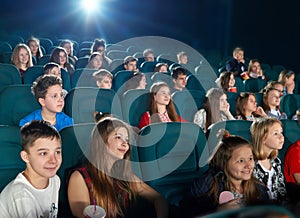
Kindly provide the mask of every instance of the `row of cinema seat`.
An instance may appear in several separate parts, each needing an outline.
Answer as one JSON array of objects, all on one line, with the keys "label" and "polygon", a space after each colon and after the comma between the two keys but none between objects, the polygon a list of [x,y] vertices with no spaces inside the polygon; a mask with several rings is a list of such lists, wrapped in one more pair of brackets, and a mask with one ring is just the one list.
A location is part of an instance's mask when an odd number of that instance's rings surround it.
[{"label": "row of cinema seat", "polygon": [[[131,155],[132,167],[135,174],[159,192],[167,199],[170,204],[177,205],[190,186],[193,180],[206,170],[208,158],[213,149],[213,145],[217,143],[215,135],[220,129],[227,129],[232,134],[241,136],[251,141],[249,128],[251,124],[251,121],[234,120],[216,123],[211,130],[208,140],[200,127],[192,123],[180,123],[176,122],[151,124],[143,129],[133,141]],[[90,136],[95,123],[84,123],[64,128],[60,132],[62,140],[62,149],[63,161],[58,173],[61,179],[60,200],[60,210],[64,213],[64,217],[68,217],[69,212],[67,200],[67,180],[70,170],[80,164],[88,154],[89,150]],[[0,125],[0,190],[20,172],[24,169],[25,165],[21,160],[19,153],[21,150],[21,145],[19,132],[20,128],[15,126]],[[299,139],[300,126],[297,121],[289,120],[282,120],[283,126],[283,133],[285,136],[285,142],[282,150],[279,151],[279,156],[283,163],[284,156],[287,149],[290,145]]]},{"label": "row of cinema seat", "polygon": [[[147,109],[149,90],[130,90],[119,96],[115,91],[106,89],[101,89],[90,87],[81,87],[70,90],[65,99],[65,105],[64,112],[68,115],[73,118],[75,123],[84,123],[93,122],[93,115],[94,111],[110,113],[124,120],[134,126],[138,125],[140,117]],[[0,92],[0,124],[7,125],[18,125],[21,118],[41,107],[40,106],[35,99],[30,89],[31,85],[13,85],[7,86]],[[178,113],[187,121],[192,121],[195,113],[201,106],[205,99],[205,91],[189,90],[173,93],[172,97]],[[283,97],[281,101],[281,110],[285,112],[290,119],[296,112],[296,110],[300,108],[300,94],[291,94]],[[239,93],[228,93],[227,94],[231,112],[235,116],[235,104]],[[257,99],[258,105],[261,105],[262,99],[262,93],[255,93]]]}]

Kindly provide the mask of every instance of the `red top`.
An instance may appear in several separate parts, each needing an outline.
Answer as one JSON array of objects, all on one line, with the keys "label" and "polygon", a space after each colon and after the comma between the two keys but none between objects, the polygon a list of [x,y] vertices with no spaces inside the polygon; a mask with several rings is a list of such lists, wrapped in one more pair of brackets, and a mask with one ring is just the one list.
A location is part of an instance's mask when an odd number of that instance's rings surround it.
[{"label": "red top", "polygon": [[296,183],[296,181],[293,175],[293,174],[298,173],[300,173],[300,138],[298,141],[291,145],[289,147],[286,153],[284,160],[284,175],[287,182],[291,182]]},{"label": "red top", "polygon": [[[143,113],[140,119],[140,121],[138,127],[139,128],[141,129],[142,128],[145,126],[149,125],[151,123],[150,118],[150,114],[148,110],[147,112]],[[162,121],[165,122],[172,122],[168,116],[168,115],[164,113],[165,114],[160,115],[160,117],[165,117],[162,119],[167,120],[169,119],[169,121]],[[185,120],[181,117],[178,114],[179,121],[182,122],[186,122],[186,120]]]}]

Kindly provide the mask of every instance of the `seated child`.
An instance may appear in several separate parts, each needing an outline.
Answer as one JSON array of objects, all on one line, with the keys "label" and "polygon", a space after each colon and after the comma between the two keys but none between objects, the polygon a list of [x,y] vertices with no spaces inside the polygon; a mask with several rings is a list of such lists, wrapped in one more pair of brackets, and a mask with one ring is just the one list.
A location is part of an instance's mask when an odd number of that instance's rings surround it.
[{"label": "seated child", "polygon": [[111,89],[112,87],[112,82],[113,76],[108,70],[104,69],[100,69],[93,73],[93,78],[95,79],[96,83],[96,84],[99,88],[106,89]]},{"label": "seated child", "polygon": [[58,209],[58,200],[60,184],[60,180],[56,173],[60,166],[62,161],[61,150],[61,139],[59,133],[50,125],[47,122],[35,120],[21,127],[22,150],[20,154],[21,158],[26,164],[26,169],[17,175],[17,177],[6,186],[0,195],[0,217],[57,217]]},{"label": "seated child", "polygon": [[64,105],[64,97],[62,89],[62,80],[58,77],[51,75],[45,75],[37,78],[33,84],[31,88],[34,95],[37,101],[38,101],[42,108],[34,111],[22,119],[20,121],[19,126],[22,126],[28,122],[35,120],[43,120],[48,122],[52,125],[59,131],[63,128],[69,126],[73,125],[74,123],[73,119],[68,116],[62,112]]}]

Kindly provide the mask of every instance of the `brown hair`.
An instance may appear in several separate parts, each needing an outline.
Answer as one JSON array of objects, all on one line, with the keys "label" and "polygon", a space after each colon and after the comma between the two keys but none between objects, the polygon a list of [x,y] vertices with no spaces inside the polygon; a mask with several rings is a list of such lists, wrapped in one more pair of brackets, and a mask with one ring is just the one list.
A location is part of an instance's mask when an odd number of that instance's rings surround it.
[{"label": "brown hair", "polygon": [[[133,180],[133,174],[131,170],[131,166],[129,161],[131,146],[124,156],[125,159],[117,160],[111,172],[107,167],[108,155],[107,148],[108,136],[113,133],[117,129],[123,127],[127,129],[129,136],[132,130],[126,123],[116,118],[108,116],[100,120],[96,125],[92,132],[92,135],[90,147],[89,160],[87,163],[87,170],[91,178],[91,192],[93,196],[89,196],[94,199],[96,204],[104,208],[107,214],[107,217],[115,217],[124,215],[122,209],[125,199],[118,198],[117,192],[128,195],[130,200],[135,200],[137,193],[136,183]],[[114,178],[116,174],[118,178]],[[115,175],[110,174],[115,172]]]},{"label": "brown hair", "polygon": [[218,80],[217,79],[218,87],[222,89],[223,89],[224,92],[227,92],[229,87],[229,83],[232,72],[229,72],[225,71],[221,73]]},{"label": "brown hair", "polygon": [[[232,190],[233,184],[228,180],[229,176],[228,162],[232,156],[233,151],[239,148],[245,146],[253,149],[247,140],[239,136],[230,135],[228,131],[221,129],[217,136],[220,140],[213,153],[210,158],[209,167],[214,169],[218,171],[220,170],[224,172],[224,175],[222,179],[224,183],[227,190]],[[242,185],[245,197],[247,204],[254,204],[257,200],[258,191],[255,184],[258,182],[252,175],[250,180],[242,181]],[[219,179],[217,174],[213,180],[209,194],[213,194],[216,202],[218,202],[219,192]]]},{"label": "brown hair", "polygon": [[[151,123],[161,122],[161,121],[158,115],[157,105],[154,99],[154,97],[160,89],[160,88],[164,87],[168,87],[170,91],[170,88],[167,83],[163,82],[156,82],[154,83],[153,83],[150,89],[150,92],[148,104],[148,109],[151,116]],[[178,115],[175,108],[172,98],[170,98],[170,102],[169,103],[166,107],[166,109],[170,119],[175,122],[178,122],[179,120]]]},{"label": "brown hair", "polygon": [[246,116],[245,115],[245,108],[244,108],[247,103],[249,98],[251,95],[255,97],[256,100],[256,98],[255,94],[248,92],[241,92],[238,97],[236,103],[236,117],[239,116],[241,116],[243,120],[247,120]]}]

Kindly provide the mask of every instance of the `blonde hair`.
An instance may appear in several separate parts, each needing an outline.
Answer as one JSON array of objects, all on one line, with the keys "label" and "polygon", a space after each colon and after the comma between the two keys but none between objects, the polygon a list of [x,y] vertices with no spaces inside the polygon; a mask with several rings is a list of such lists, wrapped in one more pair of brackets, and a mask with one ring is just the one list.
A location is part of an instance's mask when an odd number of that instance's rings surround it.
[{"label": "blonde hair", "polygon": [[253,122],[250,129],[252,141],[254,157],[258,160],[263,160],[267,158],[272,159],[276,158],[278,154],[278,150],[276,149],[275,149],[271,152],[269,156],[265,153],[264,148],[264,140],[266,139],[267,135],[269,132],[270,127],[277,123],[281,125],[282,127],[282,124],[280,120],[274,117],[264,117],[258,119]]},{"label": "blonde hair", "polygon": [[30,49],[26,44],[20,43],[21,44],[17,44],[14,49],[12,54],[11,59],[12,64],[16,66],[16,67],[20,69],[21,67],[19,59],[19,53],[22,48],[26,50],[29,56],[28,63],[27,61],[26,68],[32,67],[30,66],[33,66],[32,57],[32,55]]}]

